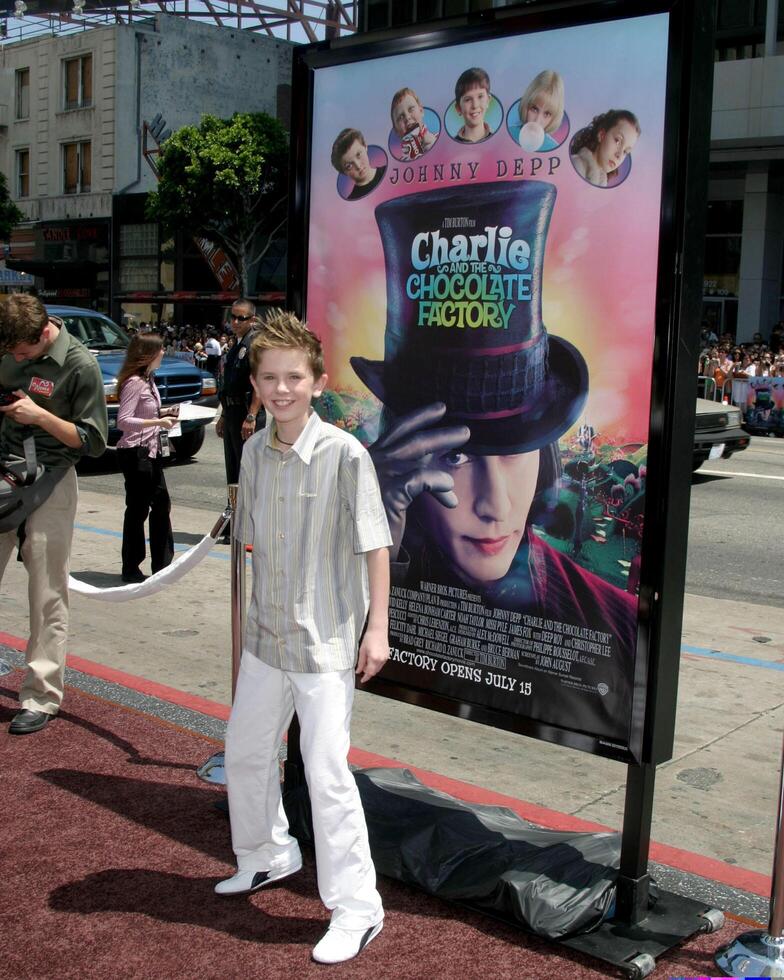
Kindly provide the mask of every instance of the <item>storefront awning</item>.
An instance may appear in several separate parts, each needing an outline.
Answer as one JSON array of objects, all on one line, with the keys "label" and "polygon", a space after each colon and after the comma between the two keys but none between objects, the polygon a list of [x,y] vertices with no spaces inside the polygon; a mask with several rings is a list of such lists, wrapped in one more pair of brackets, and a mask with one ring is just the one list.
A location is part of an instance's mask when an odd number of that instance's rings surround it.
[{"label": "storefront awning", "polygon": [[15,286],[27,286],[32,287],[34,284],[34,277],[26,272],[16,270],[7,268],[0,268],[0,287]]},{"label": "storefront awning", "polygon": [[[230,303],[239,298],[240,294],[235,291],[205,292],[191,291],[156,292],[146,291],[136,291],[116,294],[114,298],[118,301],[126,302],[162,303],[185,302],[211,302]],[[268,292],[249,297],[255,301],[271,303],[285,301],[285,292]]]},{"label": "storefront awning", "polygon": [[47,261],[9,258],[6,262],[8,270],[26,271],[43,277],[65,273],[73,274],[77,272],[87,272],[94,274],[96,270],[104,270],[107,266],[87,260],[59,261]]}]

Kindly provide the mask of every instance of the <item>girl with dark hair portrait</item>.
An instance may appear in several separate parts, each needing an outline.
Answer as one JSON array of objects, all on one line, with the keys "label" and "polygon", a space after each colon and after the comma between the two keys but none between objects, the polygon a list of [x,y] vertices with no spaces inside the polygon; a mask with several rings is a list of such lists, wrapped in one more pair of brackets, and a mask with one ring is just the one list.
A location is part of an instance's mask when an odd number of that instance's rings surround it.
[{"label": "girl with dark hair portrait", "polygon": [[611,110],[594,117],[590,124],[577,132],[574,137],[570,148],[571,160],[576,171],[587,181],[595,186],[606,187],[615,182],[624,163],[636,144],[641,132],[640,125],[635,115],[628,110]]}]

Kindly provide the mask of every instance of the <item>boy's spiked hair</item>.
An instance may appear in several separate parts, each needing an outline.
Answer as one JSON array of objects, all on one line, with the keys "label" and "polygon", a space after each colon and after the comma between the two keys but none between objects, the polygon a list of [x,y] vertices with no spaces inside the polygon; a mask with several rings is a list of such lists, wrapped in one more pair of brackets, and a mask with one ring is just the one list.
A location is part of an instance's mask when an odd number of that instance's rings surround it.
[{"label": "boy's spiked hair", "polygon": [[471,88],[478,87],[485,88],[489,95],[491,91],[491,87],[489,75],[483,68],[473,67],[464,71],[459,77],[455,86],[455,101],[459,104],[461,97]]},{"label": "boy's spiked hair", "polygon": [[254,375],[258,371],[264,351],[269,350],[294,349],[303,351],[307,357],[309,365],[316,381],[324,374],[324,362],[322,345],[318,337],[310,331],[306,323],[291,312],[278,308],[272,308],[260,322],[260,326],[250,345],[249,352],[250,367]]}]

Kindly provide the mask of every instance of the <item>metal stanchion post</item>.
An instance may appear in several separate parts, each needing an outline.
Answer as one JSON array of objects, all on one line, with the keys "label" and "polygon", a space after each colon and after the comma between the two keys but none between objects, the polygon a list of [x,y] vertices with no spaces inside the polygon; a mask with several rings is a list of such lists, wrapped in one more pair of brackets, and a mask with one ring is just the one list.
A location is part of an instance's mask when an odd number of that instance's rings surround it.
[{"label": "metal stanchion post", "polygon": [[751,931],[741,934],[731,943],[716,953],[715,961],[725,975],[735,977],[784,977],[784,754],[783,750],[779,791],[778,821],[774,852],[768,932],[760,930]]},{"label": "metal stanchion post", "polygon": [[[232,702],[234,698],[241,657],[244,632],[246,602],[245,549],[244,544],[236,539],[232,533],[231,542],[231,638],[232,664]],[[238,484],[229,484],[228,489],[229,503],[233,514],[236,510]],[[233,518],[231,526],[233,531]]]},{"label": "metal stanchion post", "polygon": [[[233,702],[241,658],[244,629],[246,602],[245,549],[243,543],[237,540],[231,535],[231,595],[230,599],[231,621],[232,682],[231,687]],[[197,775],[208,783],[225,785],[224,752],[220,751],[209,758],[197,771]],[[228,509],[233,518],[236,509],[238,484],[229,484],[227,488],[229,503]]]}]

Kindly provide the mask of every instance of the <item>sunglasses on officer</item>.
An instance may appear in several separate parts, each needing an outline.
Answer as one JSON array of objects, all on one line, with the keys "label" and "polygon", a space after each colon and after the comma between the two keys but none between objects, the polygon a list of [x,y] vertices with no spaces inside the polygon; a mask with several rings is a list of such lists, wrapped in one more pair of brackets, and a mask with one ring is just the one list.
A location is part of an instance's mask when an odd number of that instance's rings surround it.
[{"label": "sunglasses on officer", "polygon": [[250,314],[246,315],[238,315],[231,312],[230,317],[231,321],[246,322],[252,319],[253,315]]}]

